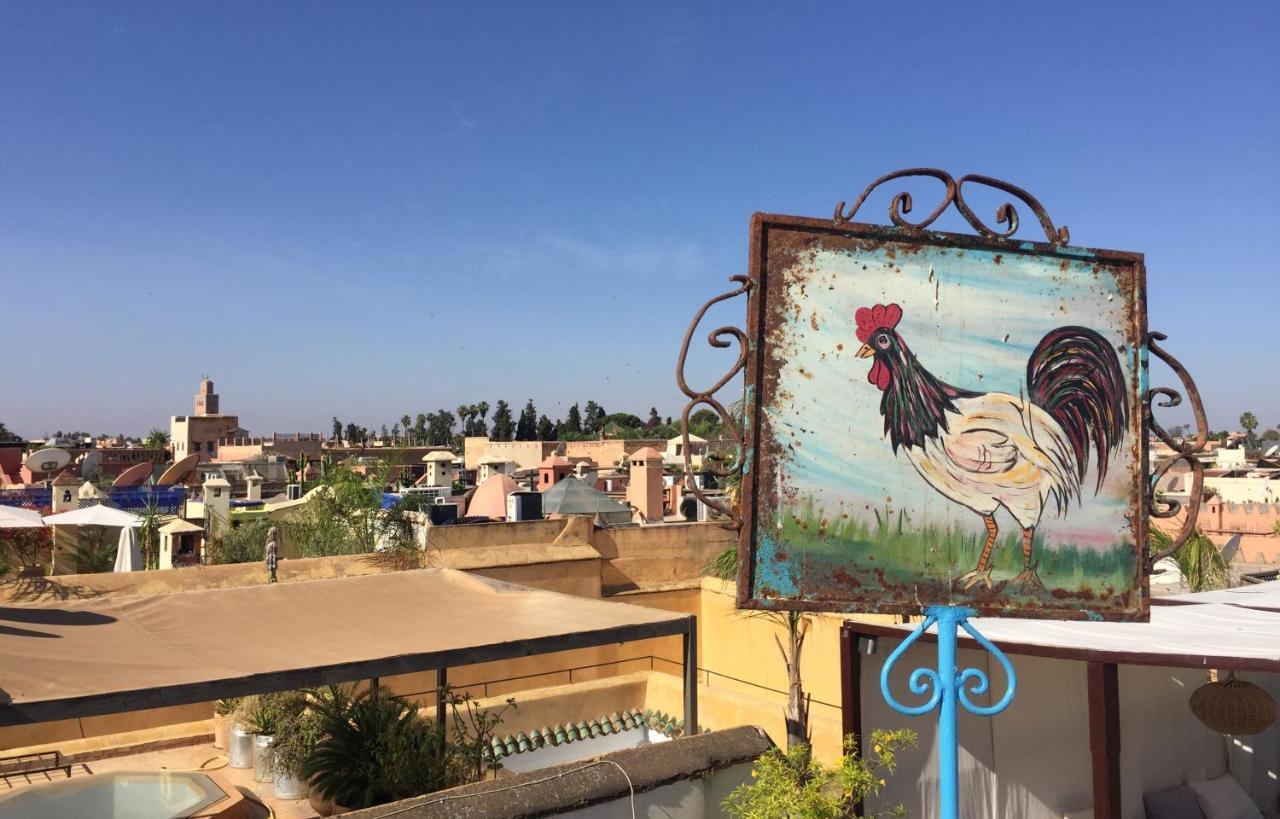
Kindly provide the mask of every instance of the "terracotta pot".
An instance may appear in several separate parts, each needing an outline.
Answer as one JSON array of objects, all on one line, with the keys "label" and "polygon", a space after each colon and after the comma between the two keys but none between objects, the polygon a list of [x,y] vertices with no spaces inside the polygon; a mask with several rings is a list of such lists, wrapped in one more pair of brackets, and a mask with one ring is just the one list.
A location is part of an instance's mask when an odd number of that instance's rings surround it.
[{"label": "terracotta pot", "polygon": [[351,809],[341,806],[323,796],[318,788],[311,786],[309,791],[308,798],[309,803],[313,810],[320,816],[327,817],[339,813],[349,813]]},{"label": "terracotta pot", "polygon": [[213,744],[216,749],[223,750],[227,750],[229,735],[232,719],[230,715],[221,715],[215,714],[213,718]]}]

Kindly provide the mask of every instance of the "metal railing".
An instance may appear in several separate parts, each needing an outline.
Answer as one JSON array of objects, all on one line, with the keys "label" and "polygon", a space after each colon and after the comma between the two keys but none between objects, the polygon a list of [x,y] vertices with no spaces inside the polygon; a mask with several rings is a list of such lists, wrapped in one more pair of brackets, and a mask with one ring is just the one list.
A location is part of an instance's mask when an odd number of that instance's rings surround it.
[{"label": "metal railing", "polygon": [[[490,687],[500,684],[560,675],[566,675],[568,684],[574,684],[574,673],[632,663],[647,664],[647,670],[655,672],[657,663],[665,663],[679,669],[683,667],[679,661],[649,654],[634,657],[526,674],[469,683],[461,683],[456,687],[470,690],[481,689],[481,697],[491,697]],[[698,667],[700,683],[713,688],[713,677],[786,697],[789,692],[705,668]],[[407,692],[401,695],[410,698],[435,694],[437,689],[431,688],[423,691]],[[840,705],[810,697],[809,703],[839,710]]]}]

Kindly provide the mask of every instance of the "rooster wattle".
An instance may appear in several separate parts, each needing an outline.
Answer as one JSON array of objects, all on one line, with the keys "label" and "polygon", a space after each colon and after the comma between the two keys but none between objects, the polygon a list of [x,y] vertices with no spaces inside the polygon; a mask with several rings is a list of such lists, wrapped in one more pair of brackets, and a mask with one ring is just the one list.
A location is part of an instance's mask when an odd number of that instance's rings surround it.
[{"label": "rooster wattle", "polygon": [[1022,529],[1024,570],[1012,580],[1017,587],[1044,589],[1032,560],[1034,531],[1049,504],[1062,517],[1073,498],[1079,500],[1091,449],[1097,454],[1097,493],[1107,472],[1110,456],[1122,446],[1129,418],[1128,398],[1123,370],[1111,344],[1094,330],[1077,326],[1063,326],[1045,335],[1027,361],[1026,397],[999,392],[975,392],[950,386],[926,371],[895,329],[903,314],[897,303],[857,310],[858,357],[874,359],[867,379],[883,392],[880,409],[894,454],[902,450],[920,476],[943,496],[976,512],[984,521],[987,534],[977,566],[957,579],[966,590],[977,584],[992,587],[990,561],[998,530],[994,514],[1001,507],[1007,510]]}]

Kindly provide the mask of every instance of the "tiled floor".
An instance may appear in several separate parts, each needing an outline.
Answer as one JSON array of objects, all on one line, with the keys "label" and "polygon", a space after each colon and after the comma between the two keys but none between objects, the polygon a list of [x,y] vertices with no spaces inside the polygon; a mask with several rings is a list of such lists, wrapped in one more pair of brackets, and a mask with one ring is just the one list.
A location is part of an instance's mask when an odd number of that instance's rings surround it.
[{"label": "tiled floor", "polygon": [[[271,783],[254,783],[252,769],[232,769],[227,767],[225,753],[214,748],[208,743],[99,760],[73,767],[73,778],[111,772],[143,772],[165,770],[199,770],[215,773],[220,778],[268,806],[278,819],[311,819],[317,816],[307,800],[278,800],[273,797]],[[45,775],[38,775],[29,784],[16,779],[11,784],[12,789],[36,787],[46,783]],[[65,781],[61,772],[49,775],[48,782]],[[268,816],[267,810],[259,808],[257,815],[264,818]],[[0,784],[0,794],[6,791]]]}]

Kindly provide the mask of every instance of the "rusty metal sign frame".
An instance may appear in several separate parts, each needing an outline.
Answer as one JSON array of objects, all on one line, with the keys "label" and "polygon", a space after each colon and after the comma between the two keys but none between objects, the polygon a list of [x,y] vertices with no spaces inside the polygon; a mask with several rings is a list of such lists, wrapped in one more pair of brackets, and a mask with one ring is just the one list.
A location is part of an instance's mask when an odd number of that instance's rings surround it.
[{"label": "rusty metal sign frame", "polygon": [[[1136,405],[1131,408],[1131,420],[1139,451],[1139,463],[1146,464],[1149,431],[1174,450],[1175,456],[1162,464],[1136,493],[1135,504],[1141,519],[1174,517],[1182,510],[1179,501],[1154,497],[1154,484],[1179,460],[1187,463],[1192,474],[1192,486],[1183,529],[1164,552],[1149,554],[1146,525],[1133,526],[1136,547],[1147,559],[1138,561],[1138,606],[1126,615],[1107,619],[1145,619],[1147,607],[1146,575],[1155,562],[1173,553],[1195,531],[1204,469],[1197,456],[1203,451],[1209,432],[1198,390],[1186,369],[1159,344],[1166,336],[1146,329],[1145,279],[1141,254],[1070,247],[1067,227],[1056,227],[1041,204],[1023,189],[989,176],[969,175],[956,179],[939,169],[915,168],[889,173],[868,185],[847,212],[841,201],[832,220],[759,214],[753,215],[750,275],[729,278],[737,287],[708,301],[696,314],[684,337],[677,365],[677,385],[690,400],[681,417],[688,491],[725,516],[726,525],[739,530],[738,603],[741,608],[848,612],[856,609],[856,604],[766,598],[754,593],[755,506],[759,477],[759,392],[764,362],[760,341],[765,307],[761,284],[765,271],[765,233],[770,226],[882,241],[926,243],[942,246],[1079,259],[1084,255],[1111,264],[1131,264],[1140,278],[1139,305],[1132,337],[1143,342]],[[713,409],[721,419],[727,436],[739,444],[733,464],[709,470],[722,477],[741,477],[739,503],[730,507],[693,484],[688,419],[700,405]],[[715,328],[706,340],[714,348],[738,348],[734,365],[707,390],[690,388],[683,373],[689,349],[701,321],[712,306],[741,295],[748,295],[747,330],[732,326]],[[856,214],[873,190],[890,181],[908,177],[927,177],[940,181],[946,190],[942,201],[923,219],[913,222],[907,218],[913,207],[911,195],[904,191],[893,196],[889,208],[889,226],[855,222]],[[1181,403],[1182,393],[1170,387],[1147,388],[1148,353],[1166,362],[1180,379],[1196,420],[1196,439],[1177,443],[1153,417],[1153,406],[1172,407]],[[1038,243],[1012,239],[1020,226],[1017,207],[1007,201],[996,210],[996,229],[983,222],[964,199],[965,184],[983,185],[1009,194],[1033,212],[1048,242]],[[741,427],[716,394],[745,370],[747,410]],[[979,235],[975,236],[926,230],[952,204]],[[880,613],[919,614],[922,605],[877,607]],[[1046,609],[1039,617],[1088,616],[1070,609]],[[1005,606],[984,607],[980,604],[973,606],[979,614],[1011,614]],[[1016,610],[1017,616],[1038,616],[1034,611]]]}]

